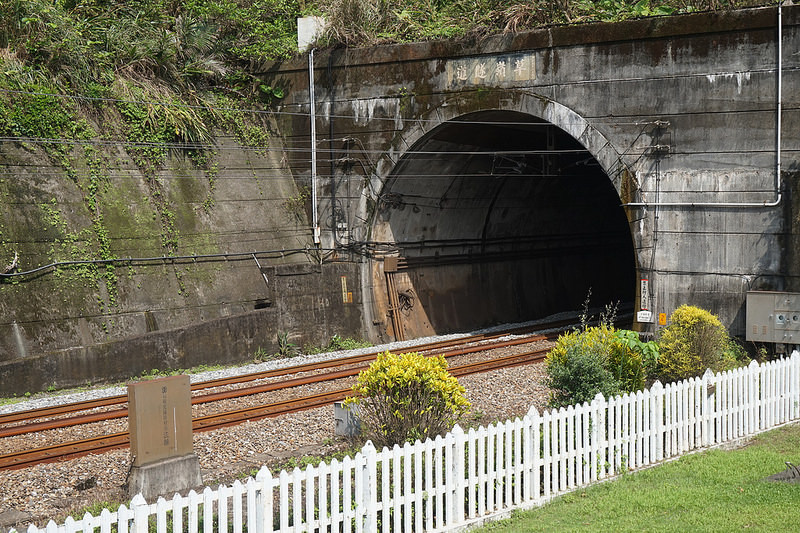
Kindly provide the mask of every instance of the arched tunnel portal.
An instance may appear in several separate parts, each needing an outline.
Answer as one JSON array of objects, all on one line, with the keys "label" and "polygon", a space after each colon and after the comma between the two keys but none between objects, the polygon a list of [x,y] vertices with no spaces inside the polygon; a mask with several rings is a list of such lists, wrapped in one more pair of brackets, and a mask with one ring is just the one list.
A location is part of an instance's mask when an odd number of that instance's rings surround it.
[{"label": "arched tunnel portal", "polygon": [[386,333],[399,339],[462,331],[496,324],[526,321],[566,311],[580,311],[589,295],[590,308],[618,303],[620,310],[632,308],[636,290],[636,262],[629,222],[618,193],[608,173],[588,149],[565,130],[544,119],[518,111],[491,110],[466,114],[442,123],[418,139],[399,160],[385,182],[374,216],[373,240],[394,245],[396,252],[373,262],[372,271],[377,312],[388,317]]}]

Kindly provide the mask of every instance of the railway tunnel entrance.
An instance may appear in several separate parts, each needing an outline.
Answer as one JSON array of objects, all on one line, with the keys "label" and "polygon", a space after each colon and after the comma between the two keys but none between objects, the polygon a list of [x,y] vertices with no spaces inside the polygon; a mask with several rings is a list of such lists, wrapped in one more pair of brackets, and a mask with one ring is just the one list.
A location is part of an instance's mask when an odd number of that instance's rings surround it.
[{"label": "railway tunnel entrance", "polygon": [[373,284],[379,313],[387,315],[386,332],[398,340],[467,330],[497,324],[531,320],[564,311],[579,311],[588,295],[591,307],[619,302],[620,309],[631,309],[635,296],[635,257],[629,224],[619,196],[605,169],[580,142],[557,125],[523,112],[494,110],[472,113],[444,122],[418,140],[401,158],[386,181],[376,209],[373,240],[394,244],[394,251],[373,264]]}]

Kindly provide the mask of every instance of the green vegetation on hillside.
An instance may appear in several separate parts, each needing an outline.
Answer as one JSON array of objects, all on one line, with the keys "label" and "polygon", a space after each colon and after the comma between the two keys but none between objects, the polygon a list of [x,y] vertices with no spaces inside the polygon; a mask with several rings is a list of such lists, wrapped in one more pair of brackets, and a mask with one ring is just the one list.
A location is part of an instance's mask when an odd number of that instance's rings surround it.
[{"label": "green vegetation on hillside", "polygon": [[[109,173],[114,157],[102,145],[119,145],[136,165],[147,186],[145,202],[154,213],[153,225],[164,255],[176,255],[181,247],[177,221],[181,215],[158,177],[170,150],[181,149],[195,168],[207,176],[210,191],[202,208],[207,211],[213,207],[213,187],[217,166],[212,141],[219,132],[232,133],[243,146],[267,147],[270,128],[267,115],[250,111],[266,109],[281,93],[279,88],[264,87],[242,67],[251,59],[287,54],[294,41],[294,26],[276,29],[280,21],[293,21],[299,9],[294,4],[283,2],[248,3],[244,8],[229,2],[171,2],[156,0],[138,2],[22,0],[0,0],[0,138],[16,140],[27,150],[42,150],[73,184],[83,199],[84,209],[79,212],[54,200],[41,204],[36,227],[43,228],[53,246],[48,255],[53,262],[116,260],[111,244],[111,229],[118,209],[119,191],[110,190]],[[111,264],[84,264],[69,270],[70,281],[86,280],[92,285],[105,284],[104,297],[97,297],[101,308],[116,305],[117,276]],[[12,257],[19,241],[36,237],[16,235],[13,227],[0,227],[0,253]],[[10,206],[0,205],[0,219],[11,220]],[[254,27],[254,20],[272,19],[269,27]]]},{"label": "green vegetation on hillside", "polygon": [[123,89],[119,84],[158,85],[163,90],[190,93],[197,89],[214,87],[241,96],[271,96],[272,88],[263,87],[247,72],[261,61],[287,58],[295,54],[296,17],[312,14],[324,15],[330,25],[321,45],[334,46],[416,41],[525,30],[545,25],[624,20],[628,18],[734,8],[765,3],[751,0],[556,0],[516,2],[501,0],[322,0],[315,2],[301,0],[146,0],[113,2],[106,0],[0,0],[0,62],[3,66],[3,77],[22,85],[52,85],[65,92],[103,98]]},{"label": "green vegetation on hillside", "polygon": [[764,4],[764,2],[743,1],[689,0],[540,0],[511,2],[504,0],[368,0],[322,0],[316,8],[326,16],[330,24],[327,36],[328,44],[357,46],[373,44],[418,41],[488,35],[503,32],[516,32],[551,25],[606,21],[617,21],[632,18],[726,9]]},{"label": "green vegetation on hillside", "polygon": [[[101,122],[109,118],[108,102],[123,100],[113,112],[122,117],[122,129],[129,142],[192,143],[206,141],[221,122],[245,140],[253,130],[221,110],[267,105],[283,96],[283,88],[267,86],[253,75],[254,66],[267,60],[284,59],[296,54],[296,18],[308,14],[324,15],[330,24],[319,46],[353,46],[471,36],[529,29],[544,25],[584,22],[738,7],[755,4],[752,0],[638,0],[570,0],[519,2],[500,0],[349,0],[141,0],[133,1],[85,0],[0,0],[0,137],[72,138],[77,134],[66,129],[81,123],[70,118],[85,115]],[[55,93],[82,97],[70,102],[52,97]],[[46,116],[39,111],[56,109],[56,113]],[[261,143],[263,139],[249,139],[249,145]],[[161,154],[148,153],[149,161]]]}]

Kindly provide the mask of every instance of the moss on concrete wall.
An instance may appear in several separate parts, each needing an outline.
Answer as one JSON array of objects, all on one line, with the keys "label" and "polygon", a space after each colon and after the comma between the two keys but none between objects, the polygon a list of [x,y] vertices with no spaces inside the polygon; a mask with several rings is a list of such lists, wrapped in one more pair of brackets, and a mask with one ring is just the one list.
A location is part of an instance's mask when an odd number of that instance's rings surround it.
[{"label": "moss on concrete wall", "polygon": [[[257,151],[243,148],[233,138],[219,136],[216,151],[203,156],[174,150],[159,168],[143,170],[124,151],[71,149],[69,161],[54,161],[50,154],[33,145],[5,143],[0,148],[0,165],[3,169],[0,191],[0,260],[4,267],[18,254],[17,273],[57,262],[62,264],[42,272],[4,280],[0,285],[0,362],[53,350],[108,342],[147,332],[146,312],[159,328],[174,328],[252,310],[257,302],[265,299],[267,290],[255,261],[246,253],[303,248],[308,240],[307,222],[301,223],[282,206],[298,192],[290,173],[282,169],[280,149]],[[260,258],[262,265],[277,265],[308,261],[304,254],[266,254]],[[235,252],[246,255],[195,260],[136,260],[140,258],[211,255]],[[63,264],[114,259],[114,264]]]}]

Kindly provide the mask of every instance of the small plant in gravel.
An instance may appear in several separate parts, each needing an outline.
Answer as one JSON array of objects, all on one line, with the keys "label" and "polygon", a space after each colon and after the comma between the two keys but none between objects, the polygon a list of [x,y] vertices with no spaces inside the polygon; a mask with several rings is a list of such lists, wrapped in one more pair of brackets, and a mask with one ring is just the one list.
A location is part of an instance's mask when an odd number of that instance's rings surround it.
[{"label": "small plant in gravel", "polygon": [[278,352],[275,354],[276,358],[287,358],[296,356],[299,352],[297,345],[289,341],[289,332],[279,332],[277,336],[278,346]]},{"label": "small plant in gravel", "polygon": [[[14,396],[12,397],[6,397],[0,398],[0,406],[9,405],[24,401],[28,398],[24,395],[21,397]],[[27,393],[29,397],[31,393]]]},{"label": "small plant in gravel", "polygon": [[425,357],[417,353],[394,354],[386,352],[377,357],[370,367],[360,373],[352,391],[357,395],[345,400],[345,405],[355,405],[366,437],[371,439],[378,448],[403,443],[417,439],[422,440],[445,433],[468,412],[470,405],[464,394],[465,390],[447,370],[447,362],[443,356]]},{"label": "small plant in gravel", "polygon": [[255,363],[268,361],[277,358],[277,354],[272,354],[270,353],[262,347],[259,346],[253,355],[253,359]]},{"label": "small plant in gravel", "polygon": [[71,512],[69,514],[75,521],[83,519],[84,515],[88,513],[98,518],[104,509],[113,510],[117,510],[123,503],[127,504],[129,502],[125,502],[116,500],[107,501],[109,500],[103,500],[94,502],[86,506]]},{"label": "small plant in gravel", "polygon": [[290,471],[297,467],[302,470],[310,466],[318,467],[320,463],[324,462],[328,464],[334,459],[341,461],[346,457],[353,457],[361,450],[348,448],[348,449],[339,450],[328,454],[320,455],[306,455],[299,457],[292,457],[282,462],[271,465],[271,471],[275,472],[279,472],[283,470]]},{"label": "small plant in gravel", "polygon": [[372,344],[364,340],[347,337],[342,337],[338,335],[333,335],[328,343],[323,346],[317,346],[307,345],[303,347],[303,352],[311,355],[336,351],[349,350],[371,347]]},{"label": "small plant in gravel", "polygon": [[343,338],[338,335],[334,335],[329,342],[326,348],[326,351],[333,351],[350,350],[362,348],[371,347],[371,343],[359,339],[349,338]]},{"label": "small plant in gravel", "polygon": [[167,377],[174,374],[174,371],[163,371],[159,369],[155,368],[143,372],[137,376],[133,376],[130,381],[143,381],[155,379],[163,377]]}]

